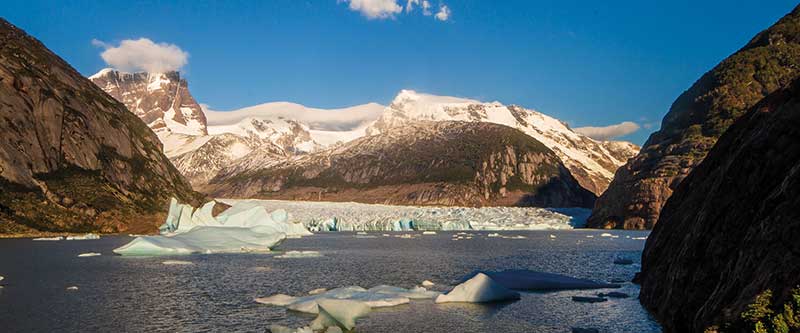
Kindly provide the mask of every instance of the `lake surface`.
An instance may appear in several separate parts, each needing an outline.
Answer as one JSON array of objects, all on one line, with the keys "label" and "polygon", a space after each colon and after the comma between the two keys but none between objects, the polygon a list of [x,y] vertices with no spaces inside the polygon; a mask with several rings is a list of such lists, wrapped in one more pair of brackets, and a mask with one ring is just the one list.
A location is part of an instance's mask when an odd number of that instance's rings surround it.
[{"label": "lake surface", "polygon": [[[324,255],[318,258],[277,259],[273,254],[229,254],[139,258],[115,256],[110,250],[131,241],[130,237],[104,237],[100,240],[39,242],[28,239],[0,239],[0,275],[5,277],[0,294],[0,327],[7,332],[69,331],[182,332],[225,331],[265,332],[271,323],[297,327],[307,325],[314,317],[255,303],[252,299],[279,293],[302,295],[313,289],[358,285],[366,288],[382,284],[410,288],[426,280],[436,282],[434,290],[447,291],[464,275],[475,270],[529,269],[607,281],[621,280],[630,281],[638,270],[644,241],[630,238],[647,236],[648,232],[612,231],[620,238],[600,237],[600,230],[499,232],[503,235],[525,235],[527,239],[487,238],[488,232],[473,232],[474,239],[453,241],[451,231],[410,239],[380,236],[385,232],[369,233],[376,238],[362,238],[352,233],[323,233],[301,239],[288,239],[275,250],[318,250]],[[638,286],[625,282],[621,289],[535,293],[523,293],[520,301],[500,304],[435,304],[431,301],[418,301],[396,307],[376,309],[368,317],[358,320],[357,332],[570,332],[572,327],[596,328],[604,332],[659,332],[660,328],[638,303]],[[571,297],[612,290],[627,293],[633,297],[592,304],[572,302]],[[635,265],[624,266],[611,263],[617,255],[634,259]],[[162,261],[175,259],[194,262],[188,266],[163,265]],[[97,251],[103,256],[80,258],[77,254]],[[65,290],[70,286],[77,286],[79,290]]]}]

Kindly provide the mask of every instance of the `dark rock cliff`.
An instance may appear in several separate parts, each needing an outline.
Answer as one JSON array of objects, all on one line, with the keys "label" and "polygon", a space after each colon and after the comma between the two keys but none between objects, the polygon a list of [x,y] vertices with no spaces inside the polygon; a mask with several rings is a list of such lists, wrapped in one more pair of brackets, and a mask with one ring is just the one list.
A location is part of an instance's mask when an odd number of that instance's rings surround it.
[{"label": "dark rock cliff", "polygon": [[800,75],[800,8],[796,8],[773,26],[757,35],[743,48],[728,58],[702,77],[676,100],[663,120],[660,130],[652,134],[637,156],[618,169],[609,187],[598,200],[588,223],[588,227],[603,228],[650,229],[656,222],[663,206],[674,190],[691,170],[700,163],[723,132],[747,110],[767,95],[792,81]]},{"label": "dark rock cliff", "polygon": [[162,153],[159,139],[142,121],[35,39],[6,21],[0,20],[0,233],[29,233],[45,231],[99,232],[148,231],[156,226],[167,207],[168,198],[175,196],[182,200],[193,201],[199,197]]},{"label": "dark rock cliff", "polygon": [[663,325],[666,332],[701,332],[713,325],[726,332],[751,331],[740,320],[740,313],[760,294],[768,289],[772,291],[776,307],[790,299],[790,290],[800,284],[800,166],[800,79],[788,87],[767,97],[738,120],[721,138],[702,163],[680,184],[663,209],[658,223],[647,240],[642,263],[640,300]]}]

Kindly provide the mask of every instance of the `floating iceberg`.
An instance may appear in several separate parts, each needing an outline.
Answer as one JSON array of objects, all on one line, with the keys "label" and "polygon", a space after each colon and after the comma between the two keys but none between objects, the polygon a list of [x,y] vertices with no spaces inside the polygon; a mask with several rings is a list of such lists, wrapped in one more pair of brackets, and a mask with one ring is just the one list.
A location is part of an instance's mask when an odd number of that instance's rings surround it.
[{"label": "floating iceberg", "polygon": [[101,256],[101,253],[91,252],[87,253],[82,253],[77,256],[79,257],[90,257]]},{"label": "floating iceberg", "polygon": [[516,300],[520,299],[519,293],[510,290],[494,281],[488,276],[482,273],[478,273],[472,278],[457,286],[447,294],[440,295],[435,299],[435,303],[460,302],[478,303],[493,302],[511,300]]},{"label": "floating iceberg", "polygon": [[65,289],[69,291],[74,291],[80,289],[76,286],[70,286]]},{"label": "floating iceberg", "polygon": [[593,303],[606,302],[607,300],[608,299],[602,297],[582,296],[572,296],[572,300],[575,302],[586,303]]},{"label": "floating iceberg", "polygon": [[304,327],[295,329],[280,325],[270,325],[269,330],[272,333],[314,333],[313,330],[309,327]]},{"label": "floating iceberg", "polygon": [[164,265],[194,265],[194,263],[193,262],[177,260],[169,260],[161,262]]},{"label": "floating iceberg", "polygon": [[310,327],[314,330],[322,330],[331,327],[338,327],[345,330],[352,330],[355,326],[355,320],[368,314],[372,309],[363,303],[349,300],[339,300],[327,299],[325,300],[320,300],[318,305],[319,309],[318,317],[311,323]]},{"label": "floating iceberg", "polygon": [[53,237],[43,237],[31,239],[34,241],[59,241],[64,240],[64,237],[62,236],[57,236]]},{"label": "floating iceberg", "polygon": [[322,257],[322,254],[317,251],[288,251],[283,254],[275,256],[275,258],[287,259],[294,258],[311,258]]},{"label": "floating iceberg", "polygon": [[[220,199],[221,202],[231,205],[242,205],[261,206],[268,210],[285,209],[289,214],[289,221],[305,224],[311,231],[428,231],[451,230],[547,230],[572,229],[572,217],[559,212],[541,208],[519,207],[484,207],[480,208],[450,207],[398,206],[375,204],[265,200],[250,200]],[[590,210],[565,210],[561,212],[586,214]]]},{"label": "floating iceberg", "polygon": [[261,226],[250,228],[224,227],[196,227],[187,232],[168,236],[142,236],[121,247],[113,250],[117,254],[135,256],[181,255],[200,253],[210,254],[215,253],[260,252],[264,252],[275,246],[285,239],[285,233],[273,233],[271,228]]},{"label": "floating iceberg", "polygon": [[356,286],[338,288],[312,295],[297,297],[281,294],[255,299],[258,303],[276,306],[281,306],[294,311],[315,314],[319,312],[318,307],[320,301],[325,300],[348,300],[362,303],[372,308],[389,307],[409,303],[411,299],[433,299],[441,293],[426,290],[425,288],[406,289],[397,287],[381,285],[368,289]]},{"label": "floating iceberg", "polygon": [[113,252],[124,255],[176,255],[200,253],[264,252],[275,246],[288,237],[298,237],[311,234],[302,224],[289,222],[290,216],[285,210],[277,209],[270,213],[262,206],[250,201],[240,201],[215,217],[212,213],[215,205],[214,201],[209,202],[196,210],[189,205],[179,204],[176,199],[172,198],[167,218],[164,224],[158,228],[162,234],[158,236],[140,236]]},{"label": "floating iceberg", "polygon": [[427,288],[431,287],[435,285],[434,283],[428,280],[426,280],[421,283],[422,286]]},{"label": "floating iceberg", "polygon": [[64,240],[93,240],[100,239],[100,236],[96,234],[90,233],[83,235],[71,236],[67,236]]},{"label": "floating iceberg", "polygon": [[509,289],[524,291],[548,291],[563,290],[586,289],[620,288],[620,285],[594,281],[586,279],[581,279],[557,274],[524,270],[506,270],[497,272],[484,272],[480,271],[469,274],[467,278],[482,274],[485,274],[492,278],[495,282]]}]

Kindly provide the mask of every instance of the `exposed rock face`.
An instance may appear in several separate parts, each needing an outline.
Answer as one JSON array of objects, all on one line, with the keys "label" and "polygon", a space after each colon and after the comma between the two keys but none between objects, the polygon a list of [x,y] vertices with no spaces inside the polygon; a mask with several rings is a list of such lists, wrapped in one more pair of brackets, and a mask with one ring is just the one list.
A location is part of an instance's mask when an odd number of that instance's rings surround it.
[{"label": "exposed rock face", "polygon": [[[724,134],[702,163],[693,170],[678,187],[665,206],[657,224],[647,241],[643,256],[640,300],[663,325],[666,332],[700,332],[715,324],[727,332],[748,331],[738,322],[740,313],[764,290],[772,289],[777,306],[789,299],[790,290],[800,284],[800,185],[800,81],[796,81],[791,87],[772,94],[743,116]],[[732,325],[726,328],[723,322]]]},{"label": "exposed rock face", "polygon": [[651,135],[638,155],[618,170],[609,188],[598,200],[588,223],[588,227],[605,228],[650,229],[656,222],[663,206],[674,190],[691,170],[700,163],[723,132],[747,110],[768,94],[789,83],[800,74],[800,9],[796,9],[773,26],[757,35],[743,48],[725,60],[701,78],[675,101],[662,123],[660,130]]},{"label": "exposed rock face", "polygon": [[555,153],[583,187],[598,195],[604,192],[614,175],[615,170],[638,152],[638,146],[626,142],[606,141],[597,141],[575,132],[561,121],[538,112],[513,105],[506,106],[498,102],[486,103],[470,99],[424,94],[404,89],[396,97],[380,118],[367,130],[367,134],[375,134],[415,121],[463,121],[496,123],[518,129],[535,139],[541,142]]},{"label": "exposed rock face", "polygon": [[35,39],[0,18],[0,189],[0,233],[17,233],[41,231],[95,231],[108,232],[155,229],[158,219],[166,212],[168,200],[172,195],[191,202],[198,196],[162,153],[159,139],[144,123]]},{"label": "exposed rock face", "polygon": [[129,73],[121,72],[111,69],[105,69],[88,78],[117,100],[123,103],[127,108],[141,119],[160,136],[170,133],[174,133],[190,135],[208,135],[206,119],[202,109],[189,92],[187,80],[180,78],[180,74],[175,71],[163,73]]},{"label": "exposed rock face", "polygon": [[561,207],[591,207],[596,196],[582,188],[561,162],[556,154],[541,143],[518,130],[497,124],[443,121],[439,122],[416,122],[392,128],[380,134],[364,137],[331,149],[278,162],[261,160],[258,156],[248,156],[242,159],[244,165],[238,164],[222,170],[211,182],[214,195],[229,197],[253,197],[310,200],[351,201],[394,204],[467,206],[506,205]]}]

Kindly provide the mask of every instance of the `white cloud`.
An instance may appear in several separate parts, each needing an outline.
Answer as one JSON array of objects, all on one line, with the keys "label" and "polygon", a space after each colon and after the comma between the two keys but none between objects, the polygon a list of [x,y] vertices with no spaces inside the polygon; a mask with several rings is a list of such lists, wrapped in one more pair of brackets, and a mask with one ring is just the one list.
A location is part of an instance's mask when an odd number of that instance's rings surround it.
[{"label": "white cloud", "polygon": [[[432,7],[430,0],[337,0],[338,3],[347,3],[350,10],[359,12],[368,19],[386,19],[393,18],[404,11],[407,15],[414,11],[416,7],[420,7],[424,16],[433,16]],[[434,17],[440,21],[447,21],[451,15],[451,11],[449,7],[442,3]],[[406,6],[401,5],[404,1]]]},{"label": "white cloud", "polygon": [[429,1],[427,0],[423,0],[422,3],[423,13],[425,16],[429,16],[432,15],[432,12],[430,11],[431,5]]},{"label": "white cloud", "polygon": [[351,10],[360,12],[363,15],[369,19],[385,19],[390,18],[403,11],[403,7],[398,4],[396,0],[344,0],[344,2],[348,2]]},{"label": "white cloud", "polygon": [[639,130],[640,126],[634,122],[626,121],[618,124],[602,127],[587,127],[575,128],[574,131],[576,132],[597,140],[607,140],[633,133]]},{"label": "white cloud", "polygon": [[163,43],[156,43],[149,39],[144,38],[133,40],[124,40],[117,46],[106,43],[96,39],[92,40],[92,44],[105,49],[100,55],[105,62],[110,66],[118,70],[134,72],[140,71],[153,72],[163,72],[176,70],[180,69],[188,63],[189,54],[173,44]]},{"label": "white cloud", "polygon": [[451,12],[448,6],[444,5],[441,5],[439,11],[435,16],[436,19],[442,21],[446,21],[450,18]]}]

